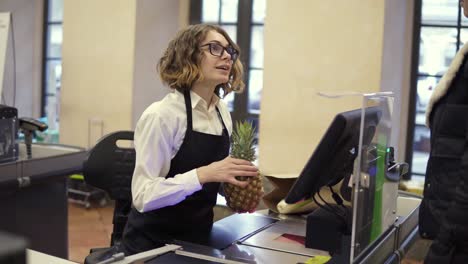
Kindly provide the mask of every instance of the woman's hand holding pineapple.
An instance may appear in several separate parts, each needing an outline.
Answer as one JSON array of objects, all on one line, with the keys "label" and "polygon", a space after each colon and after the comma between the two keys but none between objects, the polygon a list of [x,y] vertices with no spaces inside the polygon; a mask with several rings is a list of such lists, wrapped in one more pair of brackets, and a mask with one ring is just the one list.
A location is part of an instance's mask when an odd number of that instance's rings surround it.
[{"label": "woman's hand holding pineapple", "polygon": [[228,157],[220,161],[211,163],[211,164],[197,169],[197,172],[200,183],[203,184],[209,182],[225,182],[244,188],[247,186],[248,182],[236,179],[236,176],[257,176],[259,172],[257,168],[250,162],[246,160]]},{"label": "woman's hand holding pineapple", "polygon": [[232,141],[230,157],[203,167],[197,169],[199,180],[201,184],[208,182],[224,182],[223,186],[227,205],[234,211],[239,213],[254,212],[256,209],[264,193],[263,188],[262,177],[257,168],[252,163],[255,159],[255,149],[254,144],[255,130],[251,123],[247,122],[240,122],[236,124],[236,129],[232,136]]}]

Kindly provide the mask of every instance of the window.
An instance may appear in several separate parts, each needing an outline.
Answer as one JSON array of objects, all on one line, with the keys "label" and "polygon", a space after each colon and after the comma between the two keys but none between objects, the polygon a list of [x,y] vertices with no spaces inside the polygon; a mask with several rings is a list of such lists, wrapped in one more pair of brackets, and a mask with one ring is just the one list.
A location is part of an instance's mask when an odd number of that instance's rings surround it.
[{"label": "window", "polygon": [[217,24],[224,28],[227,32],[240,47],[242,52],[241,60],[245,69],[245,78],[246,88],[244,92],[240,94],[236,94],[232,93],[224,99],[228,105],[232,115],[233,121],[246,120],[251,120],[258,129],[258,117],[260,113],[260,104],[261,94],[263,87],[263,63],[264,59],[263,48],[263,37],[266,0],[198,0],[196,1],[191,1],[191,24],[202,23],[212,23]]},{"label": "window", "polygon": [[60,103],[59,98],[60,93],[62,69],[61,64],[62,32],[63,10],[63,0],[48,0],[46,3],[46,13],[44,51],[43,77],[42,100],[42,105],[41,116],[47,116],[49,125],[53,122],[58,120]]},{"label": "window", "polygon": [[407,150],[407,159],[411,161],[411,172],[407,175],[415,175],[424,176],[430,149],[430,134],[429,130],[425,125],[425,114],[429,99],[435,87],[448,68],[456,53],[468,38],[468,20],[462,15],[462,11],[459,5],[459,0],[417,0],[415,3],[415,17],[416,19],[413,49],[413,72],[414,74],[412,84],[414,92],[411,101],[414,106],[410,114],[409,128]]}]

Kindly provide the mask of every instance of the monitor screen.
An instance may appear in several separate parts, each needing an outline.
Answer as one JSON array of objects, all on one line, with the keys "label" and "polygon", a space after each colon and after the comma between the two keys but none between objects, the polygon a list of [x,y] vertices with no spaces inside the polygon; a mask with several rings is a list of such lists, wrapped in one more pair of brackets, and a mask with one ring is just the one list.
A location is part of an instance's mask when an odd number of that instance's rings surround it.
[{"label": "monitor screen", "polygon": [[[353,171],[354,161],[358,153],[361,118],[361,109],[354,110],[337,114],[326,132],[286,197],[285,202],[290,204],[295,203],[304,199],[309,199],[324,186],[332,186],[344,179],[349,178]],[[371,142],[382,113],[381,109],[377,107],[370,107],[366,109],[365,114],[363,145],[367,145]],[[343,198],[350,201],[350,193]]]}]

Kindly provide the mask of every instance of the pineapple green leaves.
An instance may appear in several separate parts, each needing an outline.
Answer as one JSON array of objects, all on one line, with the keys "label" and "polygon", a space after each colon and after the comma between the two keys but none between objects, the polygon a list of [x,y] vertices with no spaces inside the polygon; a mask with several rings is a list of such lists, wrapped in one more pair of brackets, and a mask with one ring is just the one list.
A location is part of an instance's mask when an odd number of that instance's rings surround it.
[{"label": "pineapple green leaves", "polygon": [[231,156],[235,158],[243,159],[253,162],[255,159],[255,154],[254,141],[255,131],[253,126],[250,122],[244,121],[242,122],[237,122],[232,137]]}]

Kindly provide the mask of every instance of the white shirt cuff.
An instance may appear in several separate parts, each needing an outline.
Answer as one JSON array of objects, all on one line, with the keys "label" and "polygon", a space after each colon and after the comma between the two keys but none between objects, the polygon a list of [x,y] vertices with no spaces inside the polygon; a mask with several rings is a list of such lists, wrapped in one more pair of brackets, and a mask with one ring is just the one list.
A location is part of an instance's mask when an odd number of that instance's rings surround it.
[{"label": "white shirt cuff", "polygon": [[188,190],[194,190],[190,192],[190,194],[200,190],[202,189],[202,185],[200,184],[197,172],[197,169],[193,169],[193,170],[187,172],[186,175],[187,175],[189,180],[188,179],[187,185],[188,183]]}]

